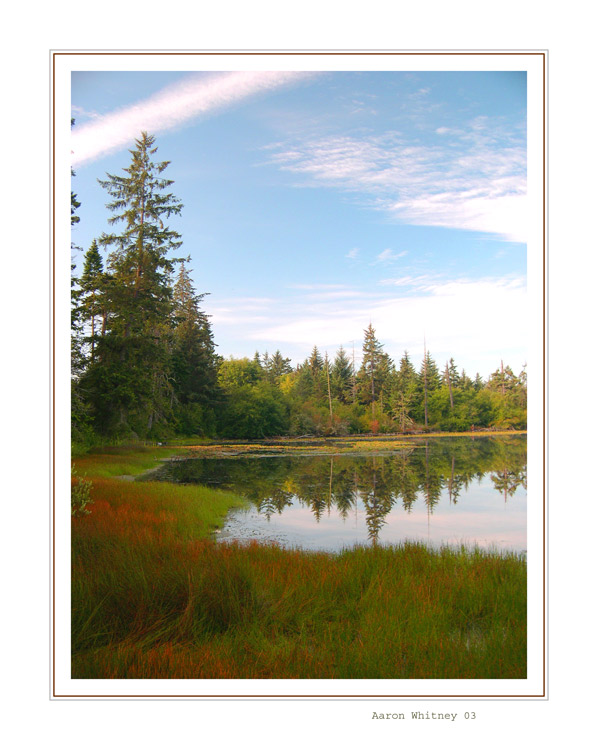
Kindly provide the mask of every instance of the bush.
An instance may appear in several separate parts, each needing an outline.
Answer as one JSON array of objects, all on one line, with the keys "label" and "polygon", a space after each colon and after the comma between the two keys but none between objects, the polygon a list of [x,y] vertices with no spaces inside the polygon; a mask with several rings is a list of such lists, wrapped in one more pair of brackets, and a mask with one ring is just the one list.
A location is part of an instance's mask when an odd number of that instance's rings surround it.
[{"label": "bush", "polygon": [[92,481],[78,475],[73,464],[71,470],[71,516],[80,516],[89,514],[91,511],[86,507],[94,502],[91,497],[91,490],[93,485]]}]

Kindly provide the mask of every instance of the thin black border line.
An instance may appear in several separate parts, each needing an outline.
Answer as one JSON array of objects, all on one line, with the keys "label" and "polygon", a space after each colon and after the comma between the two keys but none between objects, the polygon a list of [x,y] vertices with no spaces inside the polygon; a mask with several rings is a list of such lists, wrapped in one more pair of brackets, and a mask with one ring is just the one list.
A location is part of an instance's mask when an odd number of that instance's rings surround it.
[{"label": "thin black border line", "polygon": [[[150,699],[178,698],[197,699],[267,699],[271,698],[288,699],[316,698],[321,699],[383,698],[394,699],[424,698],[429,699],[480,699],[491,698],[502,700],[511,698],[546,699],[547,659],[546,647],[547,643],[546,530],[547,525],[546,484],[546,347],[546,242],[547,238],[546,183],[547,154],[546,150],[547,100],[546,81],[547,51],[524,52],[510,51],[451,52],[433,51],[400,51],[287,51],[190,51],[154,52],[82,51],[50,51],[52,62],[52,182],[52,240],[52,369],[52,580],[52,698],[97,699],[107,698]],[[518,695],[390,695],[386,694],[350,695],[320,695],[316,694],[266,695],[191,695],[187,694],[153,695],[112,694],[108,695],[56,694],[56,677],[55,592],[56,588],[55,539],[55,517],[56,503],[55,480],[56,447],[55,430],[56,418],[55,387],[55,325],[56,219],[56,166],[55,143],[56,109],[55,103],[56,89],[56,56],[108,56],[258,56],[262,55],[281,56],[302,55],[337,56],[341,55],[364,56],[537,56],[543,57],[542,70],[543,92],[543,128],[542,139],[543,161],[543,223],[542,227],[543,287],[543,339],[542,343],[543,361],[543,427],[542,431],[543,443],[542,481],[543,493],[543,652],[542,694]]]}]

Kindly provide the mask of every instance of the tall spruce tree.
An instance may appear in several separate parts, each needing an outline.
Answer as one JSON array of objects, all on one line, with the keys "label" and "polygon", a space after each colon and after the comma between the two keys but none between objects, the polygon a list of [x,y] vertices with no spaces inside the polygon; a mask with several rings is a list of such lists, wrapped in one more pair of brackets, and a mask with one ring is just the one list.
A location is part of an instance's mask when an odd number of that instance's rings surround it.
[{"label": "tall spruce tree", "polygon": [[362,353],[362,365],[358,377],[358,384],[360,399],[364,404],[371,404],[372,410],[372,418],[374,415],[374,407],[376,400],[380,398],[381,391],[393,367],[392,361],[384,351],[382,345],[376,337],[374,328],[370,322],[368,328],[364,330],[364,339]]},{"label": "tall spruce tree", "polygon": [[[84,365],[84,360],[82,346],[82,328],[79,309],[80,291],[78,287],[78,280],[75,274],[76,266],[73,256],[71,256],[71,377],[76,378],[81,372]],[[70,214],[71,228],[80,222],[80,218],[76,213],[81,204],[76,195],[71,189],[71,207]],[[81,249],[71,240],[71,252]],[[75,176],[75,171],[71,168],[71,179]],[[71,117],[71,128],[74,124],[75,120]]]},{"label": "tall spruce tree", "polygon": [[352,365],[342,345],[341,345],[335,356],[334,362],[330,372],[330,377],[333,397],[347,404],[351,400],[352,390]]},{"label": "tall spruce tree", "polygon": [[408,352],[405,351],[399,365],[396,382],[399,391],[407,395],[413,392],[416,386],[417,380],[417,374],[413,365],[410,360]]},{"label": "tall spruce tree", "polygon": [[419,417],[424,416],[424,425],[428,428],[429,418],[429,401],[430,395],[440,387],[441,381],[441,377],[437,366],[429,351],[425,350],[424,356],[418,376],[417,389],[417,393],[423,406],[423,416],[420,412]]},{"label": "tall spruce tree", "polygon": [[279,381],[280,377],[291,372],[292,370],[291,364],[291,359],[283,357],[279,349],[277,349],[274,355],[270,359],[268,372],[273,383],[277,383]]},{"label": "tall spruce tree", "polygon": [[173,181],[161,176],[170,162],[153,161],[157,150],[154,137],[143,132],[130,151],[131,162],[122,175],[108,174],[107,179],[98,181],[112,199],[106,206],[113,213],[108,222],[121,230],[102,234],[99,243],[110,250],[107,265],[113,279],[106,294],[110,317],[106,334],[97,343],[101,367],[90,368],[88,379],[98,426],[103,431],[147,435],[155,424],[168,420],[173,399],[169,368],[170,364],[169,342],[172,323],[172,295],[170,281],[174,262],[167,255],[182,245],[180,234],[167,226],[164,221],[180,213],[183,204],[168,190]]},{"label": "tall spruce tree", "polygon": [[[72,258],[71,263],[71,438],[74,443],[84,445],[93,441],[93,431],[91,427],[91,416],[89,406],[85,400],[80,381],[85,367],[83,332],[83,325],[80,308],[81,292],[79,285],[79,279],[75,276],[76,264]],[[80,218],[76,213],[81,204],[75,193],[71,189],[71,228],[80,222]],[[81,249],[71,239],[71,252]],[[76,176],[74,171],[71,167],[71,177]],[[74,124],[74,119],[71,119],[71,128]]]},{"label": "tall spruce tree", "polygon": [[98,249],[96,240],[94,239],[84,258],[83,271],[79,281],[80,291],[79,309],[82,321],[89,327],[89,335],[85,338],[89,346],[89,357],[92,363],[95,358],[95,350],[99,336],[98,329],[99,323],[101,335],[105,333],[106,321],[106,303],[104,297],[106,289],[106,275],[104,271],[102,258]]},{"label": "tall spruce tree", "polygon": [[324,361],[316,345],[314,346],[308,361],[308,368],[311,378],[312,395],[316,400],[320,400],[324,395],[326,388],[326,375],[324,369]]},{"label": "tall spruce tree", "polygon": [[172,373],[180,429],[188,434],[207,433],[212,431],[214,420],[212,407],[218,399],[218,375],[219,359],[215,352],[215,346],[209,318],[200,308],[200,303],[207,294],[196,294],[193,285],[189,271],[185,265],[191,258],[181,261],[178,275],[173,290],[173,313],[175,326],[173,331],[172,364]]}]

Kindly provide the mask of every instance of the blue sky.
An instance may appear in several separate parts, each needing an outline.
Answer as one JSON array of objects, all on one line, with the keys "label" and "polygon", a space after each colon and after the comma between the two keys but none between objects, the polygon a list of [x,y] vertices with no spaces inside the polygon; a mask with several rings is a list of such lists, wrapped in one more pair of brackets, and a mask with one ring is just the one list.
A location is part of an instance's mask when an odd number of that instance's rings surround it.
[{"label": "blue sky", "polygon": [[[343,72],[295,73],[242,71],[237,73],[81,72],[72,73],[73,188],[82,204],[72,240],[84,249],[108,227],[107,196],[96,180],[127,166],[134,137],[143,129],[157,136],[158,159],[172,161],[165,175],[176,182],[172,189],[185,205],[182,216],[170,222],[184,237],[180,255],[189,255],[197,291],[211,293],[204,300],[221,356],[245,356],[278,349],[295,363],[303,360],[315,345],[332,356],[341,344],[359,357],[364,329],[371,321],[387,352],[397,361],[407,349],[416,367],[422,361],[424,340],[440,367],[452,355],[458,367],[485,377],[505,360],[518,373],[526,361],[526,74],[522,72]],[[83,252],[74,258],[80,267]]]}]

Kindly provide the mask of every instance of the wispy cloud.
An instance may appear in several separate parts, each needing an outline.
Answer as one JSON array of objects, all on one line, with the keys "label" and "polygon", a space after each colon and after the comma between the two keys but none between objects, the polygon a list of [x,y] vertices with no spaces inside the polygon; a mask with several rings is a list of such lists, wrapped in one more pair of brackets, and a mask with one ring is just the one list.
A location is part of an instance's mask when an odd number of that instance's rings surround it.
[{"label": "wispy cloud", "polygon": [[340,284],[311,283],[308,284],[301,283],[297,284],[289,284],[288,288],[300,290],[334,290],[345,289],[344,285]]},{"label": "wispy cloud", "polygon": [[144,130],[157,134],[179,127],[191,120],[235,104],[249,97],[277,89],[296,82],[315,73],[287,71],[263,72],[257,71],[243,71],[239,72],[190,75],[180,82],[165,88],[148,98],[109,114],[95,117],[91,121],[73,129],[72,136],[72,162],[74,166],[90,162],[127,146]]},{"label": "wispy cloud", "polygon": [[479,116],[460,131],[451,131],[450,140],[446,139],[447,128],[437,128],[438,137],[435,143],[426,145],[406,139],[401,133],[390,131],[378,135],[356,136],[340,135],[276,146],[270,160],[282,169],[304,177],[303,185],[327,185],[356,195],[369,206],[386,212],[396,219],[409,224],[445,227],[497,234],[508,241],[526,242],[526,150],[522,128],[507,129],[502,122]]},{"label": "wispy cloud", "polygon": [[381,286],[387,286],[408,287],[415,290],[424,291],[441,281],[440,275],[430,274],[424,274],[416,276],[408,275],[396,278],[391,278],[383,279],[378,282]]},{"label": "wispy cloud", "polygon": [[393,252],[391,248],[387,248],[377,255],[376,259],[373,264],[382,263],[386,263],[398,259],[407,255],[407,251],[402,251],[397,253]]},{"label": "wispy cloud", "polygon": [[352,248],[345,256],[346,258],[351,259],[356,259],[359,253],[359,249],[357,248]]},{"label": "wispy cloud", "polygon": [[82,107],[76,105],[72,105],[71,110],[71,115],[76,118],[95,119],[101,116],[97,111],[93,110],[87,110]]}]

